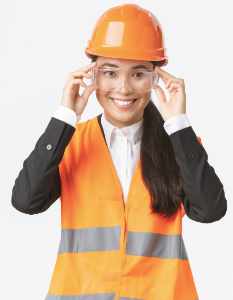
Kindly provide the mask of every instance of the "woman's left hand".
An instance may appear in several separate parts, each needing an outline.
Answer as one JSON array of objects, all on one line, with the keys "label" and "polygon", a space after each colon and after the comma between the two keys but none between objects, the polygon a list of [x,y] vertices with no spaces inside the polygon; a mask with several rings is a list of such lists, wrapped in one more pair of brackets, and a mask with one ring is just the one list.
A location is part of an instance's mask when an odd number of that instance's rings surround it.
[{"label": "woman's left hand", "polygon": [[179,114],[186,113],[186,101],[185,84],[183,79],[175,77],[164,70],[157,66],[156,66],[154,70],[159,76],[163,81],[165,84],[165,86],[169,93],[169,101],[168,101],[164,91],[158,84],[154,84],[153,87],[158,97],[160,108],[160,112],[164,120],[165,121],[170,118]]}]

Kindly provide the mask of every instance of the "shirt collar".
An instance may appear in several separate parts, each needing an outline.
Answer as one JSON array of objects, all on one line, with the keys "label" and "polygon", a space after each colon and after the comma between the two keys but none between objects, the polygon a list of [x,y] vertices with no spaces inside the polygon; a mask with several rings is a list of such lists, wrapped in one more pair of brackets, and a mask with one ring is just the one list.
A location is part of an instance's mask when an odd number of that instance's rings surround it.
[{"label": "shirt collar", "polygon": [[107,120],[105,115],[104,112],[103,112],[101,116],[101,123],[103,127],[105,135],[105,137],[109,147],[111,147],[112,143],[112,140],[115,134],[122,134],[126,136],[128,140],[131,144],[135,144],[141,139],[142,135],[142,127],[143,119],[137,122],[125,127],[119,128],[115,126]]}]

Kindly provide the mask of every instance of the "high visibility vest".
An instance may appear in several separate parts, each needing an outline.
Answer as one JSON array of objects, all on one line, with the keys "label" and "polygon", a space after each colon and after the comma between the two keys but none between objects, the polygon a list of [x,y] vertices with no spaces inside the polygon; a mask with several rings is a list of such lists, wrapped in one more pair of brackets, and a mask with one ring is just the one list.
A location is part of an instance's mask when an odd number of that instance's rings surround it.
[{"label": "high visibility vest", "polygon": [[57,258],[46,299],[51,300],[198,300],[198,297],[182,235],[182,218],[185,212],[182,204],[173,216],[167,219],[156,213],[152,213],[150,206],[150,195],[141,177],[141,159],[138,160],[131,183],[127,199],[124,201],[121,185],[97,117],[76,124],[76,130],[66,148],[59,166],[61,181],[61,236]]}]

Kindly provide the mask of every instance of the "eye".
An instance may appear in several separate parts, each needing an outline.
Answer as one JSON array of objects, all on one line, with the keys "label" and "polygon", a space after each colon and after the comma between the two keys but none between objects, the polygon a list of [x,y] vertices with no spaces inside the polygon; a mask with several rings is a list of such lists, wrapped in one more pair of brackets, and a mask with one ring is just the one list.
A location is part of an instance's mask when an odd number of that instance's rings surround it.
[{"label": "eye", "polygon": [[115,77],[116,76],[116,72],[114,71],[109,70],[107,71],[103,71],[103,74],[106,76],[111,77]]},{"label": "eye", "polygon": [[144,76],[146,74],[144,72],[140,71],[141,72],[137,72],[134,74],[136,78],[140,78]]}]

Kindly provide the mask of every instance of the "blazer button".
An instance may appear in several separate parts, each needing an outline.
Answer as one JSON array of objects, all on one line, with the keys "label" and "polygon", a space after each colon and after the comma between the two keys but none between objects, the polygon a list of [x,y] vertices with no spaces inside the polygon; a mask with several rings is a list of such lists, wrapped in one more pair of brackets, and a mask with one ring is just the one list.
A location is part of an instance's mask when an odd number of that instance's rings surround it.
[{"label": "blazer button", "polygon": [[52,149],[52,145],[51,144],[47,144],[46,148],[47,150],[51,150]]},{"label": "blazer button", "polygon": [[194,154],[192,151],[189,156],[191,156],[189,157],[193,159],[195,155]]}]

